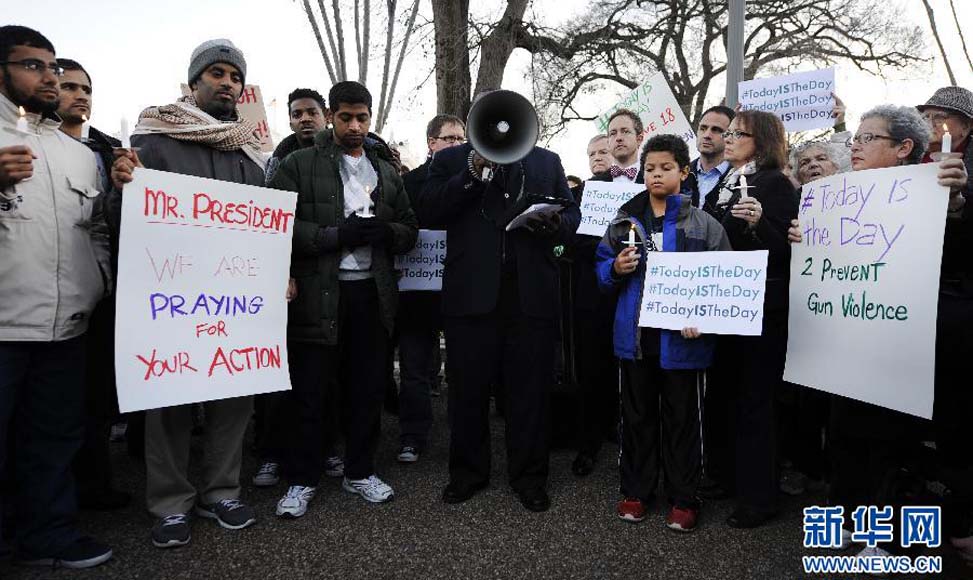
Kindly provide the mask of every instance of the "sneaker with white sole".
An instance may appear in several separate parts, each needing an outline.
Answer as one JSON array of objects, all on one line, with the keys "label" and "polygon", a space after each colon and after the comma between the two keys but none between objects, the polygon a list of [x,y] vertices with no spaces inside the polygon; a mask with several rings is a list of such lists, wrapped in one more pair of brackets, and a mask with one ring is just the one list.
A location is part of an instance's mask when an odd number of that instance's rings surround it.
[{"label": "sneaker with white sole", "polygon": [[49,567],[54,568],[61,567],[71,569],[82,569],[91,568],[102,564],[112,558],[113,552],[110,547],[87,537],[82,537],[49,556],[39,557],[24,554],[19,561],[22,565]]},{"label": "sneaker with white sole", "polygon": [[401,447],[396,460],[401,463],[414,463],[418,461],[420,456],[418,448],[410,445],[406,445]]},{"label": "sneaker with white sole", "polygon": [[256,519],[253,509],[237,499],[224,499],[215,503],[207,505],[197,504],[195,510],[198,515],[205,518],[217,520],[220,526],[226,529],[237,530],[245,528],[255,523]]},{"label": "sneaker with white sole", "polygon": [[347,491],[359,495],[368,502],[375,503],[382,503],[390,501],[394,498],[394,493],[392,488],[376,476],[372,475],[365,479],[351,480],[346,477],[343,481],[343,488]]},{"label": "sneaker with white sole", "polygon": [[151,536],[153,545],[158,548],[172,548],[186,545],[190,542],[191,538],[189,515],[184,513],[180,513],[171,515],[161,518],[156,522],[151,531]]},{"label": "sneaker with white sole", "polygon": [[263,462],[252,480],[253,484],[258,487],[270,487],[275,486],[280,482],[279,473],[279,464],[275,462]]},{"label": "sneaker with white sole", "polygon": [[290,519],[302,517],[306,513],[308,505],[315,495],[316,487],[300,486],[290,486],[285,494],[279,501],[277,505],[276,512],[277,516]]},{"label": "sneaker with white sole", "polygon": [[332,456],[325,459],[325,464],[324,473],[326,476],[335,478],[344,476],[344,463],[342,458],[338,456]]}]

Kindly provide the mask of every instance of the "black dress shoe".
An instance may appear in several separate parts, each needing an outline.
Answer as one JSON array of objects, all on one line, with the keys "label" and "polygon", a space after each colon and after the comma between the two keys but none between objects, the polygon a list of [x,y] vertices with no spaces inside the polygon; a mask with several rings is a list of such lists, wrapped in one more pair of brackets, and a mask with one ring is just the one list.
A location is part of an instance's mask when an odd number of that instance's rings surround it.
[{"label": "black dress shoe", "polygon": [[595,459],[593,456],[586,453],[578,453],[571,466],[571,470],[574,475],[581,477],[586,476],[592,473],[594,468]]},{"label": "black dress shoe", "polygon": [[727,518],[726,522],[728,526],[740,529],[750,529],[759,527],[775,517],[776,512],[772,511],[760,510],[744,506],[740,506]]},{"label": "black dress shoe", "polygon": [[714,480],[708,477],[704,477],[697,488],[697,494],[699,498],[710,500],[720,500],[729,498],[732,495],[718,483]]},{"label": "black dress shoe", "polygon": [[544,488],[536,487],[518,492],[519,500],[526,509],[533,512],[543,512],[549,510],[551,502]]},{"label": "black dress shoe", "polygon": [[442,495],[443,502],[449,504],[456,504],[464,502],[471,498],[479,491],[487,487],[487,482],[483,482],[475,484],[463,484],[451,482],[445,488]]}]

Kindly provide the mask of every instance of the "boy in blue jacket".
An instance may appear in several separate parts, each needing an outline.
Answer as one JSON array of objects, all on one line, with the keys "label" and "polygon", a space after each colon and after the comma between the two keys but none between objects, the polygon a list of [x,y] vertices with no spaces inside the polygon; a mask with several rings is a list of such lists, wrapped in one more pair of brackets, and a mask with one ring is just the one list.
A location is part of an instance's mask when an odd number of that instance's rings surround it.
[{"label": "boy in blue jacket", "polygon": [[[665,475],[664,487],[670,506],[665,525],[674,530],[688,532],[695,528],[699,507],[696,491],[701,473],[701,461],[699,372],[711,364],[714,344],[710,336],[702,336],[696,328],[684,328],[681,332],[637,327],[648,260],[642,260],[640,251],[693,252],[731,249],[726,233],[715,219],[693,206],[689,196],[680,194],[682,183],[689,176],[690,162],[687,144],[675,135],[658,135],[647,141],[640,160],[646,189],[622,206],[597,247],[597,278],[602,291],[618,291],[613,333],[615,353],[622,365],[620,470],[622,499],[617,505],[617,515],[625,521],[640,522],[645,518],[646,508],[657,489],[660,470]],[[631,229],[635,229],[636,246],[625,244]]]}]

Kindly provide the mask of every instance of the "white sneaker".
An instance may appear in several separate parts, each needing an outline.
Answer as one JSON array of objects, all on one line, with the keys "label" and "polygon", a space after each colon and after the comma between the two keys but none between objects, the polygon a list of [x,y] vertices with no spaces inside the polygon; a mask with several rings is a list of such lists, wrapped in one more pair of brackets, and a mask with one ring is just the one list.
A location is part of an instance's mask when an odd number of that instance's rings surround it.
[{"label": "white sneaker", "polygon": [[288,518],[298,518],[305,515],[309,503],[313,498],[316,491],[316,487],[294,486],[290,486],[284,496],[279,500],[276,510],[276,514],[281,517]]},{"label": "white sneaker", "polygon": [[372,475],[365,479],[353,480],[344,477],[343,484],[343,488],[347,491],[359,495],[368,502],[375,503],[383,503],[389,501],[394,498],[394,493],[392,488],[374,475]]},{"label": "white sneaker", "polygon": [[252,480],[253,484],[258,487],[269,487],[277,485],[279,482],[279,464],[274,462],[264,462],[260,467]]},{"label": "white sneaker", "polygon": [[327,458],[326,457],[324,473],[326,476],[335,478],[344,476],[344,463],[342,458],[338,456],[332,456]]}]

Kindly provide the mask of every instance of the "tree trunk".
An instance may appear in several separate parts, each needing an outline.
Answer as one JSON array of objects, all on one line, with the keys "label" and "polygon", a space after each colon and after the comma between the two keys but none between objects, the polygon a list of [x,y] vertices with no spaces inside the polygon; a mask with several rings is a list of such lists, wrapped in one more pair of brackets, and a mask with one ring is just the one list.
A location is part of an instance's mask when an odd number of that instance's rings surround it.
[{"label": "tree trunk", "polygon": [[340,6],[339,0],[333,0],[332,4],[334,12],[334,21],[337,40],[336,41],[338,52],[339,67],[343,80],[348,80],[347,63],[344,42],[343,25],[341,17]]},{"label": "tree trunk", "polygon": [[435,33],[435,53],[437,96],[437,109],[439,114],[452,114],[465,119],[470,105],[470,89],[471,79],[467,44],[468,32],[469,0],[431,0]]},{"label": "tree trunk", "polygon": [[940,38],[934,16],[933,10],[928,1],[929,0],[922,0],[926,10],[929,21],[934,37],[939,48],[949,77],[952,85],[957,85],[956,80],[948,60],[946,52]]},{"label": "tree trunk", "polygon": [[335,76],[335,72],[332,66],[327,50],[325,46],[315,17],[309,2],[309,0],[304,0],[304,6],[307,17],[310,23],[328,72],[332,84],[336,83]]},{"label": "tree trunk", "polygon": [[482,42],[480,53],[480,63],[474,96],[484,91],[497,89],[501,87],[504,71],[511,54],[517,44],[518,32],[523,25],[522,21],[529,0],[508,0],[504,15],[486,38]]},{"label": "tree trunk", "polygon": [[387,120],[390,113],[391,105],[394,99],[394,95],[398,82],[399,76],[414,27],[419,8],[420,0],[415,0],[411,10],[411,15],[408,20],[406,32],[401,48],[393,77],[389,89],[388,96],[383,114],[383,123]]},{"label": "tree trunk", "polygon": [[370,56],[370,13],[371,11],[370,0],[364,0],[363,15],[363,31],[362,52],[359,76],[359,82],[364,85],[367,85],[368,67]]}]

